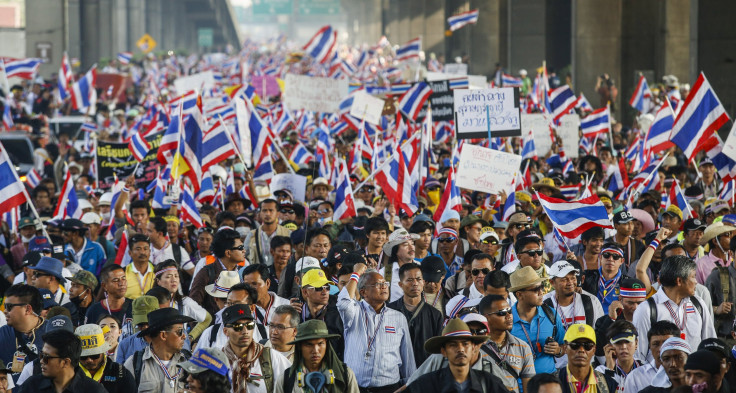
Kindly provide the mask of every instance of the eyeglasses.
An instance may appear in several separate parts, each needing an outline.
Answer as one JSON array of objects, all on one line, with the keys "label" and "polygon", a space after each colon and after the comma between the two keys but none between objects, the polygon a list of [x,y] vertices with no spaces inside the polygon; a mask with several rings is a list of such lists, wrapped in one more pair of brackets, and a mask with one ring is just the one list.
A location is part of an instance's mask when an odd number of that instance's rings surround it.
[{"label": "eyeglasses", "polygon": [[230,248],[230,250],[234,250],[243,251],[245,248],[245,246],[241,244],[240,246]]},{"label": "eyeglasses", "polygon": [[307,286],[307,289],[313,292],[321,292],[325,291],[329,292],[330,288],[330,286],[328,285],[323,285],[325,286],[317,287]]},{"label": "eyeglasses", "polygon": [[567,344],[571,350],[578,350],[582,347],[586,350],[584,351],[589,351],[593,349],[595,347],[595,343],[587,341],[585,342],[572,342]]},{"label": "eyeglasses", "polygon": [[323,214],[332,213],[332,210],[330,209],[320,209],[316,211],[318,212],[316,213]]},{"label": "eyeglasses", "polygon": [[57,356],[52,356],[42,352],[42,353],[39,354],[39,361],[45,363],[46,363],[51,359],[60,359],[63,357]]},{"label": "eyeglasses", "polygon": [[167,330],[166,332],[172,333],[180,337],[182,337],[185,335],[186,331],[184,328],[180,328],[176,330]]},{"label": "eyeglasses", "polygon": [[483,244],[487,244],[496,245],[498,244],[498,241],[494,239],[490,240],[483,239],[485,240],[481,240],[482,245]]},{"label": "eyeglasses", "polygon": [[385,282],[378,282],[374,284],[368,285],[366,285],[366,287],[385,288],[387,288],[391,285],[389,284],[391,283],[383,281]]},{"label": "eyeglasses", "polygon": [[541,256],[544,254],[544,250],[540,250],[532,250],[519,252],[519,254],[526,254],[530,256],[531,257],[537,256]]},{"label": "eyeglasses", "polygon": [[485,328],[475,329],[469,328],[470,333],[475,336],[480,336],[487,335],[488,331],[489,330]]},{"label": "eyeglasses", "polygon": [[33,272],[33,277],[36,278],[44,277],[48,276],[52,276],[49,274],[47,274],[36,271]]},{"label": "eyeglasses", "polygon": [[267,325],[270,329],[275,330],[280,332],[288,329],[296,329],[296,327],[285,326],[277,324],[269,324]]},{"label": "eyeglasses", "polygon": [[81,361],[92,360],[99,360],[102,355],[103,354],[95,354],[97,355],[81,356],[80,355],[80,359]]},{"label": "eyeglasses", "polygon": [[29,303],[5,303],[5,310],[9,312],[10,311],[15,307],[18,306],[25,306]]},{"label": "eyeglasses", "polygon": [[513,227],[517,229],[528,229],[532,226],[529,224],[513,224]]},{"label": "eyeglasses", "polygon": [[485,314],[488,315],[496,315],[501,317],[505,317],[507,315],[512,313],[512,309],[509,307],[504,309],[503,309],[493,312],[489,312]]},{"label": "eyeglasses", "polygon": [[232,329],[236,332],[241,332],[244,328],[248,330],[253,330],[255,327],[255,322],[251,321],[251,322],[244,323],[232,324],[230,326],[226,326]]},{"label": "eyeglasses", "polygon": [[542,285],[540,285],[536,287],[532,287],[525,289],[525,291],[534,292],[541,292],[544,290],[544,286]]},{"label": "eyeglasses", "polygon": [[487,275],[489,274],[491,270],[489,268],[485,268],[479,269],[475,268],[477,269],[472,269],[471,272],[473,276],[478,276],[481,272],[483,275]]},{"label": "eyeglasses", "polygon": [[457,240],[457,237],[446,237],[444,238],[439,238],[436,240],[440,243],[451,243]]},{"label": "eyeglasses", "polygon": [[359,190],[359,192],[372,192],[374,191],[374,187],[361,187]]},{"label": "eyeglasses", "polygon": [[615,261],[616,260],[618,260],[622,258],[620,255],[612,253],[607,253],[607,252],[601,254],[602,258],[607,259],[611,258],[612,259]]}]

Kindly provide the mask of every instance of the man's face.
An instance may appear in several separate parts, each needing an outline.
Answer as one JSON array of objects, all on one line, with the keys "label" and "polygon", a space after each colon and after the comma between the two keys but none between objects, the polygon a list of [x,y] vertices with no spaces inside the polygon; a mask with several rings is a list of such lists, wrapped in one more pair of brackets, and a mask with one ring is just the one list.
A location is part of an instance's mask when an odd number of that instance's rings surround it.
[{"label": "man's face", "polygon": [[170,239],[172,237],[177,237],[179,233],[179,226],[176,221],[171,220],[173,221],[167,221],[167,231],[169,235]]},{"label": "man's face", "polygon": [[673,233],[679,232],[679,230],[681,223],[681,219],[678,217],[674,216],[671,214],[664,214],[662,217],[662,226],[667,228],[673,231]]},{"label": "man's face", "polygon": [[363,185],[357,192],[357,196],[358,198],[363,200],[366,204],[366,205],[370,205],[373,195],[374,190],[375,190],[374,186],[370,185]]},{"label": "man's face", "polygon": [[[36,231],[35,226],[30,225],[24,227],[20,229],[21,236],[28,239],[32,238],[35,235]],[[66,232],[64,232],[64,238],[65,244],[67,241]]]},{"label": "man's face", "polygon": [[[590,360],[595,352],[595,344],[591,340],[585,339],[578,339],[570,343],[566,346],[566,353],[568,356],[568,362],[577,367],[585,367],[586,365],[590,365]],[[577,350],[572,348],[578,346]],[[586,349],[586,345],[590,348],[591,349]]]},{"label": "man's face", "polygon": [[531,226],[527,223],[516,223],[512,224],[508,225],[507,233],[508,231],[508,236],[514,238],[512,239],[516,239],[516,237],[522,230],[527,229]]},{"label": "man's face", "polygon": [[332,219],[333,214],[333,210],[331,205],[327,203],[323,203],[318,206],[317,214],[319,218],[328,219]]},{"label": "man's face", "polygon": [[285,221],[294,221],[296,220],[296,216],[295,212],[293,208],[285,207],[281,207],[279,211],[279,218],[282,222]]},{"label": "man's face", "polygon": [[698,384],[706,383],[708,388],[707,392],[715,392],[717,388],[718,380],[719,375],[713,375],[705,371],[701,370],[694,370],[690,369],[685,371],[685,381],[686,385],[691,386]]},{"label": "man's face", "polygon": [[478,259],[472,261],[471,266],[471,274],[473,277],[473,281],[476,288],[479,292],[483,293],[483,282],[487,274],[493,270],[493,265],[489,259]]},{"label": "man's face", "polygon": [[[329,283],[324,286],[315,288],[314,286],[310,285],[306,285],[301,288],[303,298],[311,304],[316,305],[327,305],[329,301]],[[348,278],[349,281],[349,275]]]},{"label": "man's face", "polygon": [[424,283],[424,292],[430,294],[437,294],[441,290],[443,281],[444,281],[444,277],[442,277],[439,282],[433,282],[425,280]]},{"label": "man's face", "polygon": [[459,339],[457,340],[451,340],[444,345],[441,350],[442,355],[447,358],[449,363],[454,366],[467,366],[470,362],[470,357],[474,346],[470,340]]},{"label": "man's face", "polygon": [[[63,239],[65,244],[69,244],[75,241],[77,236],[77,235],[76,231],[68,230],[63,230],[62,233]],[[35,234],[35,227],[33,233]],[[28,228],[32,228],[34,227],[30,227]]]},{"label": "man's face", "polygon": [[564,277],[556,277],[551,279],[551,282],[557,294],[567,297],[573,295],[575,291],[577,283],[577,277],[575,271],[569,273]]},{"label": "man's face", "polygon": [[255,272],[243,276],[243,282],[249,285],[255,289],[258,293],[258,299],[265,299],[269,298],[268,289],[270,284],[270,280],[268,278],[264,279],[259,272]]},{"label": "man's face", "polygon": [[472,244],[479,242],[480,238],[480,233],[482,228],[482,224],[480,223],[475,223],[475,224],[467,226],[465,228],[467,236],[467,240]]},{"label": "man's face", "polygon": [[424,286],[424,282],[421,270],[416,268],[406,271],[402,279],[400,280],[399,285],[403,291],[405,296],[412,298],[418,298],[421,294]]},{"label": "man's face", "polygon": [[296,327],[291,324],[289,314],[274,314],[271,318],[269,325],[270,339],[275,346],[280,347],[286,346],[290,342],[294,340],[296,336]]},{"label": "man's face", "polygon": [[534,286],[523,289],[518,292],[517,298],[520,303],[522,301],[526,304],[530,306],[541,306],[543,301],[544,289],[544,285],[540,283]]},{"label": "man's face", "polygon": [[624,223],[616,224],[614,226],[617,232],[618,233],[622,236],[626,237],[631,236],[633,229],[633,222],[632,221]]},{"label": "man's face", "polygon": [[47,344],[44,344],[41,353],[41,357],[46,357],[45,361],[40,361],[41,371],[44,376],[53,378],[57,376],[61,375],[65,363],[69,362],[68,358],[63,359],[58,357],[58,351],[53,347]]},{"label": "man's face", "polygon": [[[686,232],[684,236],[684,243],[688,245],[688,246],[695,247],[699,245],[700,241],[704,234],[703,230],[696,229],[698,230],[691,230]],[[728,248],[723,248],[726,249]]]},{"label": "man's face", "polygon": [[147,209],[143,208],[134,208],[131,212],[131,217],[134,223],[139,227],[146,224],[148,221],[148,214]]},{"label": "man's face", "polygon": [[696,274],[695,270],[693,270],[685,281],[683,288],[685,292],[686,296],[693,296],[695,293],[695,288],[697,284],[696,275]]},{"label": "man's face", "polygon": [[313,199],[319,198],[320,199],[327,199],[328,197],[328,187],[324,185],[318,185],[313,187]]},{"label": "man's face", "polygon": [[148,222],[145,226],[145,234],[153,241],[158,241],[163,235],[160,233],[156,231],[155,226],[152,222]]},{"label": "man's face", "polygon": [[231,261],[239,262],[245,260],[245,248],[239,249],[243,246],[243,242],[239,238],[234,240],[233,247],[225,252],[225,256]]},{"label": "man's face", "polygon": [[322,338],[318,339],[314,339],[305,341],[299,344],[299,348],[301,352],[303,358],[308,360],[311,364],[321,364],[322,361],[326,353],[327,343],[326,339]]},{"label": "man's face", "polygon": [[98,370],[102,364],[104,360],[104,354],[100,354],[96,355],[90,356],[80,358],[80,363],[84,366],[86,370],[90,371],[94,370]]},{"label": "man's face", "polygon": [[150,246],[148,242],[137,242],[132,245],[129,251],[131,258],[134,262],[143,263],[150,261]]},{"label": "man's face", "polygon": [[255,325],[254,321],[249,319],[241,319],[229,326],[224,327],[223,330],[228,339],[230,345],[240,348],[248,348],[252,342]]},{"label": "man's face", "polygon": [[36,205],[36,209],[42,210],[48,208],[50,205],[50,198],[48,193],[46,192],[40,191],[42,192],[38,192],[34,200]]},{"label": "man's face", "polygon": [[414,241],[415,249],[420,250],[425,250],[429,249],[431,243],[432,237],[431,229],[427,229],[423,232],[419,233],[418,232],[419,238]]},{"label": "man's face", "polygon": [[378,273],[371,273],[370,277],[367,279],[365,287],[360,292],[361,296],[367,300],[373,301],[378,303],[387,301],[389,297],[389,288],[390,284]]},{"label": "man's face", "polygon": [[368,235],[368,246],[372,248],[382,248],[387,239],[387,230],[372,230]]},{"label": "man's face", "polygon": [[273,249],[271,249],[271,253],[273,257],[273,261],[274,265],[281,266],[281,267],[286,266],[291,255],[291,245],[285,244]]},{"label": "man's face", "polygon": [[715,171],[715,166],[710,164],[706,164],[701,166],[700,167],[700,171],[704,178],[710,179],[714,177]]},{"label": "man's face", "polygon": [[276,203],[271,202],[269,203],[261,204],[260,209],[260,215],[261,221],[265,224],[271,224],[275,223],[278,217],[277,207]]},{"label": "man's face", "polygon": [[107,280],[103,282],[103,289],[107,291],[108,294],[113,295],[119,298],[124,297],[125,293],[127,290],[127,280],[124,269],[118,269],[109,273]]},{"label": "man's face", "polygon": [[76,298],[83,294],[87,291],[87,287],[83,285],[73,282],[72,281],[69,287],[68,292],[70,297],[72,298]]},{"label": "man's face", "polygon": [[625,319],[631,321],[633,318],[633,314],[639,304],[643,303],[644,299],[621,298],[621,302],[623,307],[623,310]]},{"label": "man's face", "polygon": [[661,354],[660,359],[667,375],[671,381],[676,380],[680,381],[684,379],[684,365],[687,359],[687,354],[681,351],[673,349],[670,349]]},{"label": "man's face", "polygon": [[543,262],[543,256],[544,250],[540,243],[530,243],[525,245],[521,251],[517,255],[519,259],[521,267],[531,266],[534,270],[538,270],[541,266]]},{"label": "man's face", "polygon": [[443,254],[453,253],[455,249],[458,242],[458,238],[447,233],[441,233],[438,239],[438,251]]},{"label": "man's face", "polygon": [[618,254],[608,251],[604,251],[601,255],[600,259],[601,263],[602,272],[609,277],[613,275],[617,274],[621,265],[623,262],[623,258]]},{"label": "man's face", "polygon": [[400,244],[397,251],[397,257],[399,261],[405,262],[410,262],[414,259],[415,255],[415,249],[413,241],[407,241]]},{"label": "man's face", "polygon": [[321,260],[327,257],[331,244],[329,237],[320,234],[312,238],[308,246],[306,251],[307,255]]},{"label": "man's face", "polygon": [[493,237],[487,237],[481,240],[479,246],[480,251],[489,255],[494,256],[500,247],[499,241]]},{"label": "man's face", "polygon": [[457,231],[459,230],[460,223],[460,219],[452,218],[442,223],[443,228],[444,227],[448,227],[453,229]]},{"label": "man's face", "polygon": [[660,350],[663,343],[669,338],[674,337],[671,335],[653,335],[649,341],[649,346],[656,363],[659,364],[660,360]]},{"label": "man's face", "polygon": [[5,299],[5,311],[4,311],[8,325],[13,326],[17,325],[23,321],[27,318],[26,316],[32,313],[31,306],[24,302],[16,296],[10,296]]},{"label": "man's face", "polygon": [[591,253],[591,254],[595,255],[599,254],[601,250],[604,243],[604,241],[603,237],[597,237],[591,239],[587,241],[583,241],[583,245],[584,245],[586,251]]},{"label": "man's face", "polygon": [[33,284],[36,288],[43,289],[54,290],[57,288],[52,288],[52,283],[55,282],[53,277],[49,274],[37,270],[33,270],[34,283]]},{"label": "man's face", "polygon": [[[513,326],[513,316],[507,300],[492,302],[490,311],[486,311],[485,317],[487,321],[489,328],[496,331],[503,330],[511,330]],[[500,311],[506,315],[499,315],[499,311]]]},{"label": "man's face", "polygon": [[201,251],[205,251],[209,252],[210,248],[213,238],[212,234],[205,232],[203,232],[198,235],[197,240],[198,249]]}]

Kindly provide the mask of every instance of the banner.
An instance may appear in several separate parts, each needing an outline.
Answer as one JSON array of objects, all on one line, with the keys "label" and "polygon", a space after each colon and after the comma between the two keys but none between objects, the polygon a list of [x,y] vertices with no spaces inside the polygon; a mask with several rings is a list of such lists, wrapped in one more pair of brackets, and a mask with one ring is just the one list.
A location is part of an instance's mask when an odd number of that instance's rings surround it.
[{"label": "banner", "polygon": [[522,135],[528,135],[528,132],[531,130],[533,134],[535,148],[538,156],[543,158],[551,150],[552,144],[548,120],[551,120],[552,116],[537,113],[533,114],[521,113],[521,125]]},{"label": "banner", "polygon": [[510,194],[513,190],[512,183],[521,165],[521,156],[469,144],[464,144],[462,150],[457,171],[456,183],[457,187],[489,193],[496,194],[503,190]]},{"label": "banner", "polygon": [[488,122],[490,118],[490,130],[493,137],[521,136],[521,130],[519,96],[519,88],[495,88],[493,89],[459,89],[453,90],[454,96],[454,107],[457,114],[457,122],[456,126],[458,139],[467,139],[488,138]]},{"label": "banner", "polygon": [[201,93],[203,89],[214,87],[215,85],[214,73],[211,70],[178,78],[173,82],[178,96],[190,91],[195,90]]},{"label": "banner", "polygon": [[[429,81],[425,82],[432,88],[432,93],[429,98],[428,102],[432,110],[432,121],[450,121],[454,119],[453,105],[454,101],[453,96],[453,91],[448,80],[442,80],[438,81]],[[425,119],[427,108],[426,104],[419,113],[416,122],[421,123]]]},{"label": "banner", "polygon": [[[114,176],[115,174],[121,182],[132,174],[138,163],[129,148],[127,143],[97,142],[97,170],[100,189],[106,190],[111,188],[114,183]],[[157,173],[157,169],[160,165],[156,158],[157,151],[162,137],[161,132],[159,134],[146,138],[151,147],[149,152],[139,166],[135,174],[136,180],[136,187],[146,187],[151,181],[155,180]]]},{"label": "banner", "polygon": [[579,135],[580,123],[580,117],[576,114],[571,114],[569,115],[564,115],[560,120],[560,124],[557,129],[557,134],[562,140],[565,156],[570,159],[578,158],[579,154],[579,145],[580,139]]},{"label": "banner", "polygon": [[285,80],[285,90],[283,96],[287,107],[291,110],[297,110],[301,109],[323,113],[335,113],[339,112],[339,106],[348,93],[348,83],[347,79],[336,79],[321,77],[314,77],[292,74],[287,74]]}]

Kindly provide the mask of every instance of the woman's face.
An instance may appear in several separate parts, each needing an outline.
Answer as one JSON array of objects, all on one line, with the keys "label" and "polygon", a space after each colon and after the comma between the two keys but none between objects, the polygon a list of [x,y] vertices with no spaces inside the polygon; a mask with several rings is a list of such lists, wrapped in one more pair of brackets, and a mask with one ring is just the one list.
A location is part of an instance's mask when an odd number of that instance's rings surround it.
[{"label": "woman's face", "polygon": [[109,329],[109,332],[105,334],[105,339],[107,343],[111,346],[111,350],[117,347],[119,338],[121,333],[119,324],[114,319],[110,318],[104,318],[99,324],[103,329],[106,325]]},{"label": "woman's face", "polygon": [[170,270],[165,272],[166,273],[161,274],[157,280],[158,285],[166,289],[171,293],[173,293],[177,291],[179,287],[180,282],[179,281],[179,276],[178,271],[174,270]]}]

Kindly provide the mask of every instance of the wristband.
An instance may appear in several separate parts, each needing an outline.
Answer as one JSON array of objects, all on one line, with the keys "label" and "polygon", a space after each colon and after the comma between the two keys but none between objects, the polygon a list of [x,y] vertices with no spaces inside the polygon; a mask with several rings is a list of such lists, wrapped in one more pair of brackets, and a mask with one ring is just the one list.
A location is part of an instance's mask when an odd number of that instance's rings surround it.
[{"label": "wristband", "polygon": [[648,247],[650,247],[654,250],[655,250],[659,247],[660,243],[660,241],[655,238],[656,239],[653,239],[651,243],[650,243]]},{"label": "wristband", "polygon": [[350,277],[350,280],[355,281],[357,283],[359,281],[360,275],[356,273],[352,273]]},{"label": "wristband", "polygon": [[130,191],[129,188],[128,188],[124,186],[122,189],[122,192],[126,192],[126,193]]}]

